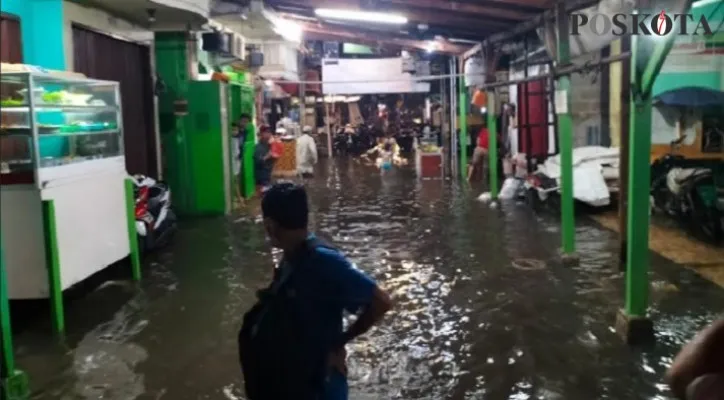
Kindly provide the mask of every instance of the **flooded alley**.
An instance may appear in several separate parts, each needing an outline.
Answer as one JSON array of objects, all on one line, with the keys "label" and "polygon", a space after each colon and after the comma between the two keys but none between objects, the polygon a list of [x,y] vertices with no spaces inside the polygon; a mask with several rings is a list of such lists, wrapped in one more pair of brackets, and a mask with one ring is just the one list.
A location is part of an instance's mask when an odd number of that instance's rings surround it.
[{"label": "flooded alley", "polygon": [[[627,347],[613,330],[615,315],[623,300],[623,277],[618,268],[615,234],[586,219],[578,221],[577,241],[582,263],[577,267],[565,267],[556,260],[560,239],[557,219],[534,214],[526,205],[511,203],[493,209],[475,200],[480,190],[449,181],[419,181],[411,168],[379,172],[375,169],[345,160],[320,166],[318,176],[308,183],[314,231],[339,247],[359,266],[393,294],[397,305],[380,326],[349,346],[351,400],[393,399],[424,400],[461,399],[510,400],[539,399],[669,399],[662,375],[681,345],[724,309],[724,291],[690,271],[653,254],[651,312],[657,331],[657,346],[642,351]],[[67,302],[67,340],[61,345],[52,342],[46,316],[41,313],[30,323],[19,323],[16,339],[19,367],[29,374],[35,399],[81,400],[149,400],[244,399],[235,339],[244,313],[253,303],[256,290],[268,284],[276,256],[266,243],[263,228],[254,215],[240,214],[229,218],[185,221],[172,247],[147,259],[140,288],[135,288],[123,274]]]}]

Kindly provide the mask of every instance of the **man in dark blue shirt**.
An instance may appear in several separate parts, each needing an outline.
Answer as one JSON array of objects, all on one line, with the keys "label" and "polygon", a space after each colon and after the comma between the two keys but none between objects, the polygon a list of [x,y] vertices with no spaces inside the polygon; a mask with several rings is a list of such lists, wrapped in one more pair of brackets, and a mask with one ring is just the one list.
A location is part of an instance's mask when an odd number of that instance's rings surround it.
[{"label": "man in dark blue shirt", "polygon": [[[326,360],[326,378],[320,398],[324,400],[347,400],[348,394],[345,345],[366,332],[379,321],[391,307],[391,299],[372,279],[352,265],[341,252],[326,246],[309,246],[311,242],[319,241],[308,230],[308,203],[306,191],[302,186],[290,183],[281,183],[273,186],[266,192],[262,201],[262,210],[265,228],[273,246],[284,250],[284,260],[295,260],[302,249],[311,249],[313,255],[305,258],[304,271],[289,281],[295,293],[295,305],[305,326],[314,330],[310,336],[314,338],[309,345]],[[272,290],[283,284],[301,266],[299,262],[284,262],[279,267]],[[357,319],[347,330],[343,331],[343,317],[345,312],[358,315]]]},{"label": "man in dark blue shirt", "polygon": [[272,135],[269,127],[265,126],[260,128],[260,136],[259,141],[256,145],[254,155],[255,176],[258,194],[260,194],[271,184],[274,165],[276,160],[271,150],[271,143],[270,143]]}]

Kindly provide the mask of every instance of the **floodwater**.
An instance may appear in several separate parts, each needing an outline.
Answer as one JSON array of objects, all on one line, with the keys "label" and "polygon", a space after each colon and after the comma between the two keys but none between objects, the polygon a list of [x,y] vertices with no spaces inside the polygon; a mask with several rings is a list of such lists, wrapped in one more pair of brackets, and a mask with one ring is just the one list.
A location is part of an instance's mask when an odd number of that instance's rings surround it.
[{"label": "floodwater", "polygon": [[[588,222],[579,220],[577,239],[582,258],[580,267],[566,267],[557,262],[559,235],[556,218],[534,215],[526,206],[512,203],[493,209],[474,200],[479,191],[447,181],[418,181],[411,170],[396,170],[383,174],[350,161],[321,166],[317,178],[308,184],[313,209],[312,224],[319,235],[330,240],[395,296],[396,307],[382,324],[349,347],[351,399],[483,399],[487,400],[560,399],[669,399],[662,375],[679,347],[724,308],[724,292],[690,272],[653,255],[652,315],[658,331],[655,348],[633,349],[625,346],[612,327],[623,298],[623,279],[618,269],[614,234]],[[30,375],[35,399],[151,400],[244,399],[237,359],[236,336],[242,315],[254,301],[254,292],[270,279],[274,257],[254,216],[239,215],[230,218],[187,221],[172,247],[148,260],[139,289],[128,283],[126,268],[115,269],[116,279],[68,301],[68,338],[61,344],[50,340],[48,318],[42,314],[31,318],[33,323],[17,325],[18,364]]]}]

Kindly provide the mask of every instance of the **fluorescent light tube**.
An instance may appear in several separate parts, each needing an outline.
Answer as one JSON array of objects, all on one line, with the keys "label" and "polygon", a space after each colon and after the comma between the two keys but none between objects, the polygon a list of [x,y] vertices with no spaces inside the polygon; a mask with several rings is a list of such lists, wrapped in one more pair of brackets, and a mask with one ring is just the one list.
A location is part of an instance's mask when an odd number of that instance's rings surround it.
[{"label": "fluorescent light tube", "polygon": [[393,24],[405,24],[409,21],[406,17],[399,15],[385,13],[338,9],[316,9],[315,14],[319,17],[331,19],[376,23]]}]

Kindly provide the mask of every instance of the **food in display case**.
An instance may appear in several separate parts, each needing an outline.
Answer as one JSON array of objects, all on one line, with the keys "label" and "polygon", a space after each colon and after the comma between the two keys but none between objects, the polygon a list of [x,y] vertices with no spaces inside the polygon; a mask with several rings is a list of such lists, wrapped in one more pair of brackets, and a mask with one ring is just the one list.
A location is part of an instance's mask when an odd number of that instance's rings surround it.
[{"label": "food in display case", "polygon": [[[2,73],[0,101],[0,139],[4,148],[0,158],[2,174],[11,174],[20,169],[27,170],[40,169],[123,156],[122,121],[118,83],[32,72],[18,73]],[[27,95],[32,92],[32,99]]]}]

